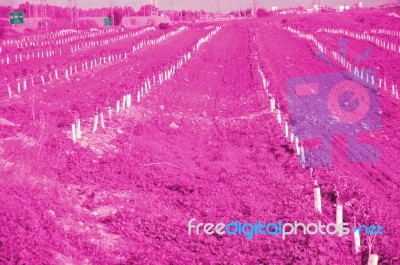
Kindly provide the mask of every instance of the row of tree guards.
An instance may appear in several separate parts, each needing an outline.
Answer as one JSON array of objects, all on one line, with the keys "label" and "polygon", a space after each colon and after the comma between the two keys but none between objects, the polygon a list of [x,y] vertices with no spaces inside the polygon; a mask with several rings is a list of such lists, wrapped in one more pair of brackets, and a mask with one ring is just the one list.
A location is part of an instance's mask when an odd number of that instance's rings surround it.
[{"label": "row of tree guards", "polygon": [[[346,29],[323,28],[317,31],[318,32],[323,32],[333,34],[339,34],[356,39],[361,40],[365,40],[370,42],[386,50],[395,52],[400,53],[400,45],[396,43],[389,40],[385,40],[381,38],[371,35],[366,32],[358,33],[350,31]],[[386,32],[393,34],[395,35],[393,36],[398,36],[399,32],[397,31],[389,31],[381,30],[382,34]]]},{"label": "row of tree guards", "polygon": [[[82,43],[71,46],[71,54],[85,48],[96,47],[102,45],[107,45],[121,40],[138,36],[146,32],[155,30],[155,27],[148,27],[138,31],[126,33],[123,33],[117,36],[107,38],[102,40],[98,40],[86,41]],[[33,59],[38,58],[45,58],[52,57],[58,54],[61,55],[63,54],[60,48],[57,52],[52,48],[48,48],[50,49],[45,49],[33,51],[27,51],[23,53],[15,54],[14,56],[6,55],[1,58],[1,65],[16,63]],[[58,39],[57,44],[66,44],[76,40],[73,36],[68,38],[59,40]],[[16,45],[24,49],[28,49],[28,43],[25,42],[25,47],[22,47],[24,44],[20,44]],[[37,47],[35,43],[30,43]],[[2,49],[0,47],[0,54]]]},{"label": "row of tree guards", "polygon": [[118,41],[138,36],[147,32],[151,31],[155,31],[155,27],[147,27],[138,31],[126,33],[122,33],[116,36],[106,38],[102,40],[93,40],[71,46],[71,53],[75,52],[79,50],[91,47],[97,47],[101,45],[108,45],[112,43],[118,42]]},{"label": "row of tree guards", "polygon": [[[111,35],[110,33],[99,31],[100,32],[95,31],[89,32],[91,31],[87,32],[77,33],[73,35],[63,36],[62,38],[58,38],[49,40],[32,40],[20,41],[20,38],[19,40],[16,44],[16,48],[27,48],[32,46],[33,47],[42,47],[59,45],[72,42],[85,40],[103,37],[111,38],[112,36],[108,36],[106,35]],[[112,35],[116,33],[112,32]]]},{"label": "row of tree guards", "polygon": [[37,77],[23,78],[15,83],[16,88],[12,89],[10,84],[7,85],[7,89],[9,98],[12,99],[15,92],[19,95],[22,93],[21,87],[26,91],[28,87],[28,80],[30,80],[29,84],[33,87],[40,84],[45,85],[53,82],[57,80],[61,80],[61,77],[68,81],[70,80],[70,77],[81,72],[109,63],[115,62],[124,58],[126,61],[128,53],[124,52],[126,53],[113,54],[106,56],[102,56],[89,61],[82,62],[79,68],[77,64],[73,65],[70,65],[68,69],[62,70],[57,69],[50,73],[46,76],[42,75]]},{"label": "row of tree guards", "polygon": [[105,29],[94,31],[81,30],[69,29],[65,29],[53,32],[45,33],[38,35],[25,35],[21,37],[9,38],[2,41],[2,46],[13,45],[17,45],[17,48],[20,47],[26,46],[26,43],[30,44],[31,43],[36,43],[36,46],[45,46],[51,44],[53,45],[58,43],[59,45],[60,40],[67,40],[72,41],[83,40],[100,36],[108,34],[120,33],[122,30],[115,28],[105,28]]},{"label": "row of tree guards", "polygon": [[[180,68],[192,58],[192,54],[199,50],[200,46],[208,41],[222,28],[218,25],[204,37],[197,42],[191,51],[184,53],[176,62],[157,74],[153,74],[152,77],[145,78],[140,88],[122,96],[122,100],[117,100],[115,106],[115,110],[110,106],[102,108],[96,111],[93,121],[93,126],[91,132],[94,133],[98,132],[99,126],[104,130],[106,129],[105,114],[106,113],[111,123],[113,115],[120,115],[121,112],[130,109],[133,105],[133,98],[136,94],[136,103],[139,104],[156,84],[161,85],[166,81],[171,79]],[[71,137],[74,143],[77,143],[82,137],[81,119],[77,117],[71,125]],[[185,29],[184,27],[177,30],[180,32]]]},{"label": "row of tree guards", "polygon": [[46,49],[40,51],[28,52],[25,54],[20,53],[13,56],[11,56],[7,55],[1,58],[1,64],[4,65],[12,64],[20,62],[27,61],[33,59],[40,59],[50,58],[56,56],[57,54],[62,55],[62,53],[61,49],[56,52],[54,49]]},{"label": "row of tree guards", "polygon": [[[24,78],[17,80],[13,89],[10,83],[7,86],[7,90],[9,98],[11,99],[16,92],[19,96],[23,90],[27,90],[28,86],[28,79],[32,87],[38,84],[46,85],[62,78],[65,80],[69,81],[71,77],[79,72],[83,72],[90,69],[109,63],[115,62],[122,59],[127,60],[128,56],[128,52],[122,53],[110,54],[107,56],[101,56],[88,61],[89,60],[82,61],[80,66],[77,64],[71,65],[65,69],[56,69],[46,75],[41,75],[36,77]],[[165,40],[182,32],[188,28],[185,25],[175,30],[167,33],[157,38],[143,41],[135,45],[132,49],[133,54],[137,52],[147,46],[151,45],[155,45]]]},{"label": "row of tree guards", "polygon": [[175,30],[167,33],[155,39],[148,40],[144,40],[134,46],[132,50],[133,53],[142,48],[145,46],[154,45],[156,45],[163,41],[184,31],[188,29],[188,27],[186,26],[182,26]]},{"label": "row of tree guards", "polygon": [[[82,49],[93,47],[97,47],[101,45],[108,45],[124,39],[135,37],[145,33],[149,31],[153,31],[156,29],[153,27],[148,27],[138,31],[126,33],[122,33],[117,36],[112,37],[108,37],[104,39],[100,40],[91,40],[71,46],[71,53],[77,52]],[[47,58],[52,57],[56,55],[62,55],[62,50],[58,48],[56,53],[56,50],[52,48],[45,49],[34,51],[27,51],[23,53],[15,54],[14,56],[6,55],[1,58],[2,65],[7,64],[11,64],[29,60],[34,59]],[[59,44],[66,44],[71,42],[76,41],[74,37],[68,37],[70,38],[59,40]],[[28,49],[25,46],[24,49]],[[23,45],[22,43],[18,45]]]},{"label": "row of tree guards", "polygon": [[[304,168],[305,159],[306,159],[303,145],[300,142],[299,138],[295,135],[293,131],[290,127],[288,120],[285,121],[283,120],[281,110],[276,105],[276,100],[273,95],[273,94],[269,92],[269,88],[270,82],[266,79],[264,74],[260,67],[258,67],[258,71],[261,77],[263,88],[269,98],[270,112],[276,116],[277,123],[282,127],[283,123],[283,132],[286,139],[293,144],[297,155]],[[321,195],[321,189],[318,183],[317,177],[314,173],[314,168],[309,168],[311,176],[313,180],[314,208],[317,213],[322,214],[323,209]],[[343,224],[343,206],[340,201],[337,192],[336,209],[336,226]],[[368,237],[368,244],[369,252],[368,265],[378,265],[379,255],[372,253],[372,241],[370,237]],[[353,232],[354,251],[357,255],[361,250],[361,244],[360,231],[355,231],[357,232]],[[317,42],[315,38],[305,37],[310,40],[316,41],[317,47],[322,51],[326,49],[321,44]],[[289,27],[287,29],[292,32],[296,32],[296,34],[299,34],[303,37],[307,35],[300,32]],[[339,232],[338,235],[340,237],[343,235]]]},{"label": "row of tree guards", "polygon": [[373,29],[372,28],[371,33],[378,34],[382,34],[390,36],[400,37],[400,31],[385,29]]},{"label": "row of tree guards", "polygon": [[[313,42],[317,47],[320,52],[326,55],[331,55],[333,59],[340,63],[349,73],[353,75],[367,84],[375,85],[378,80],[378,88],[390,92],[394,99],[399,100],[399,87],[394,82],[394,77],[391,82],[387,80],[387,78],[382,75],[381,77],[378,77],[366,69],[360,69],[353,63],[338,52],[333,50],[328,50],[325,45],[319,42],[315,36],[311,34],[301,32],[301,31],[288,26],[284,27],[290,32],[296,35],[300,38],[303,38]],[[377,67],[374,68],[377,69]]]}]

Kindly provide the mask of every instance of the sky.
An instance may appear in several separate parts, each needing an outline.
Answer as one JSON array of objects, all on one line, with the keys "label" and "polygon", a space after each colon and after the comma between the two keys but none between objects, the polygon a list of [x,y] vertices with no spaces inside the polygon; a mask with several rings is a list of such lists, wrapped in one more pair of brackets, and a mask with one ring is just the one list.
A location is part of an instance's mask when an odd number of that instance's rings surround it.
[{"label": "sky", "polygon": [[[177,10],[187,9],[198,10],[202,9],[206,11],[215,11],[228,12],[232,10],[244,9],[253,6],[253,0],[172,0],[174,9]],[[344,4],[351,5],[356,2],[356,0],[258,0],[259,4],[259,7],[263,7],[270,10],[272,6],[278,6],[278,8],[293,7],[299,6],[310,7],[313,1],[319,2],[320,1],[321,5],[327,5],[333,7]],[[109,6],[109,0],[76,0],[79,7],[84,8]],[[114,0],[115,6],[132,6],[136,10],[144,4],[147,4],[151,2],[150,0]],[[395,1],[393,0],[363,0],[363,6],[375,6]],[[171,9],[171,0],[157,0],[157,6],[161,9]],[[51,5],[68,6],[68,0],[47,0],[47,4]],[[0,0],[0,5],[11,5],[12,2],[14,6],[26,1],[28,0]],[[40,3],[40,0],[30,0],[31,3]]]}]

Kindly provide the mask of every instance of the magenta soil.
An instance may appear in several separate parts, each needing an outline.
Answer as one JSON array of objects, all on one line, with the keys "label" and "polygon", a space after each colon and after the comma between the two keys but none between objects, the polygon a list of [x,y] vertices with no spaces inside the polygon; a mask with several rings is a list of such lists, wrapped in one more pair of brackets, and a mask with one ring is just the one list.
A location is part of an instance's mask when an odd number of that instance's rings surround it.
[{"label": "magenta soil", "polygon": [[[399,220],[400,216],[399,162],[400,19],[379,10],[305,15],[271,15],[265,18],[235,19],[202,23],[179,23],[164,29],[150,26],[128,29],[54,31],[50,33],[4,35],[0,41],[2,62],[0,76],[0,264],[369,264],[400,264]],[[372,38],[384,41],[386,45],[378,45]],[[292,231],[295,222],[305,224],[296,228]],[[317,40],[326,50],[319,48],[313,40]],[[364,225],[360,232],[352,230]]]}]

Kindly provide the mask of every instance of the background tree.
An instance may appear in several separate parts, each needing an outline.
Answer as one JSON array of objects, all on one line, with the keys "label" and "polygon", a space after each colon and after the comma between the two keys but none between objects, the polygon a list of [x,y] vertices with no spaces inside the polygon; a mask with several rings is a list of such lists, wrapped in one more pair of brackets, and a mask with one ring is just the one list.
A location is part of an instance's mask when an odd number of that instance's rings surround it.
[{"label": "background tree", "polygon": [[265,17],[269,15],[269,13],[266,9],[262,8],[258,8],[260,9],[257,9],[256,14],[257,17]]},{"label": "background tree", "polygon": [[[113,25],[116,26],[120,26],[122,21],[122,19],[124,15],[122,11],[121,10],[116,8],[117,9],[113,9],[113,19],[114,17]],[[112,20],[112,16],[111,13],[109,13],[108,18],[111,18]]]},{"label": "background tree", "polygon": [[141,6],[138,12],[137,13],[138,16],[149,16],[158,12],[158,8],[155,6],[148,4],[146,5]]},{"label": "background tree", "polygon": [[9,18],[9,14],[12,10],[11,6],[0,6],[0,17],[3,18]]}]

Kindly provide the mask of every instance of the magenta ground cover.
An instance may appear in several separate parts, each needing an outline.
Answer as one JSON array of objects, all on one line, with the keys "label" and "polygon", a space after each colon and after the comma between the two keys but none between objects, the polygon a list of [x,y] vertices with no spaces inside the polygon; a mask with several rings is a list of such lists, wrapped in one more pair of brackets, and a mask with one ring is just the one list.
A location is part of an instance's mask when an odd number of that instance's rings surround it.
[{"label": "magenta ground cover", "polygon": [[0,6],[0,256],[0,264],[366,264],[400,264],[399,219],[399,171],[400,7],[398,2],[372,8],[359,3],[349,6],[339,3],[329,3],[331,7],[303,4],[304,8],[249,1],[214,4],[193,4],[190,11],[184,4],[167,1],[146,5],[99,2],[89,8],[87,1],[80,3],[35,3],[31,1],[10,7],[7,3]]}]

